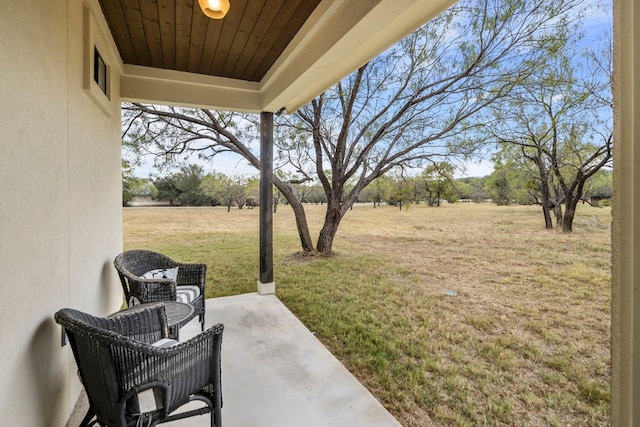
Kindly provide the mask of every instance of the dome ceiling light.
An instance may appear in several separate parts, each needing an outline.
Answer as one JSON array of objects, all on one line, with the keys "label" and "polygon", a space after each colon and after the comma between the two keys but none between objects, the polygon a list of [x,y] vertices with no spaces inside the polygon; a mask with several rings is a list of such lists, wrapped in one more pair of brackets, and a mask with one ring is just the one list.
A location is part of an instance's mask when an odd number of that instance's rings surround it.
[{"label": "dome ceiling light", "polygon": [[224,18],[228,11],[230,7],[230,0],[198,0],[200,6],[204,14],[208,17],[214,19],[220,19]]}]

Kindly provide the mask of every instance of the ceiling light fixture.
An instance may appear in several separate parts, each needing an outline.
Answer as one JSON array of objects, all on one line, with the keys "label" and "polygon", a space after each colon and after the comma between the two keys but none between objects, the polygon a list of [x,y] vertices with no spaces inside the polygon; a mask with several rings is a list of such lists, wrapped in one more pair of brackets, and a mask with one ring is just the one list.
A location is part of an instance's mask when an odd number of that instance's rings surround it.
[{"label": "ceiling light fixture", "polygon": [[200,6],[204,14],[208,17],[214,19],[220,19],[224,18],[230,8],[230,4],[229,0],[198,0]]}]

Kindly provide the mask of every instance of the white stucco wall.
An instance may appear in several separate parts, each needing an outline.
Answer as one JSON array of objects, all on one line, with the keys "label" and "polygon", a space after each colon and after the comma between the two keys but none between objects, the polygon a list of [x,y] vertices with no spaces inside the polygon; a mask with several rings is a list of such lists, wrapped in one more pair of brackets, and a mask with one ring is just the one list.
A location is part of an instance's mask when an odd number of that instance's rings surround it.
[{"label": "white stucco wall", "polygon": [[60,328],[54,323],[53,314],[62,307],[72,307],[98,314],[114,311],[121,302],[121,290],[111,262],[122,247],[119,82],[116,67],[112,82],[113,97],[108,105],[111,115],[106,115],[83,90],[83,0],[53,1],[37,1],[28,6],[20,0],[3,1],[0,18],[0,144],[2,155],[0,162],[0,265],[2,272],[0,285],[0,424],[8,426],[63,426],[80,390],[70,346],[60,347]]}]

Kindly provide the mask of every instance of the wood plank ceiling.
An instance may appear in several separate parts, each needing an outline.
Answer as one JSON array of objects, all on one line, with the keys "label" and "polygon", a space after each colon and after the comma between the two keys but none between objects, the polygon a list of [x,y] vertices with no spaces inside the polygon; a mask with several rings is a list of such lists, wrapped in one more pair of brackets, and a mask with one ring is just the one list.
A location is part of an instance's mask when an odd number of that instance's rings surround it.
[{"label": "wood plank ceiling", "polygon": [[197,0],[100,0],[103,12],[124,63],[256,82],[262,79],[316,7],[321,0],[230,0],[230,10],[223,20],[215,20],[205,17],[198,5]]}]

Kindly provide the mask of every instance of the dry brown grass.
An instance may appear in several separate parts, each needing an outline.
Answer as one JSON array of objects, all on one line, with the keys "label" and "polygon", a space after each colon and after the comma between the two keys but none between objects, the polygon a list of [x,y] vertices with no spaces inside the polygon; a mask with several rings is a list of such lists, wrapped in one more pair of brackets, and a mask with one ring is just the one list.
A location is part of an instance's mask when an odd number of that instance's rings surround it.
[{"label": "dry brown grass", "polygon": [[[441,384],[433,389],[438,395],[426,409],[433,419],[448,424],[596,425],[608,423],[610,292],[610,210],[582,207],[576,220],[575,232],[571,235],[543,229],[539,209],[532,207],[498,207],[490,205],[446,205],[436,210],[413,206],[405,213],[376,211],[376,220],[361,218],[356,214],[347,219],[338,247],[346,247],[347,243],[393,259],[389,264],[405,270],[394,281],[404,292],[406,316],[418,316],[406,332],[420,343],[437,337],[433,351],[433,380]],[[405,419],[407,425],[421,425],[412,418]],[[429,322],[420,322],[420,316],[429,316]],[[367,232],[366,223],[377,225]],[[446,291],[455,291],[456,297],[448,296]]]},{"label": "dry brown grass", "polygon": [[[301,261],[292,255],[300,250],[291,210],[282,206],[274,217],[275,273],[279,296],[405,426],[424,426],[430,419],[438,425],[608,425],[610,293],[610,209],[580,206],[573,235],[543,229],[542,215],[537,207],[499,207],[487,204],[456,204],[433,208],[414,206],[402,211],[392,207],[356,206],[344,219],[334,245],[335,257]],[[124,211],[125,247],[153,247],[183,258],[202,260],[211,264],[209,297],[256,290],[258,211],[206,209],[149,209]],[[323,206],[306,206],[313,233],[318,231],[323,215]]]}]

